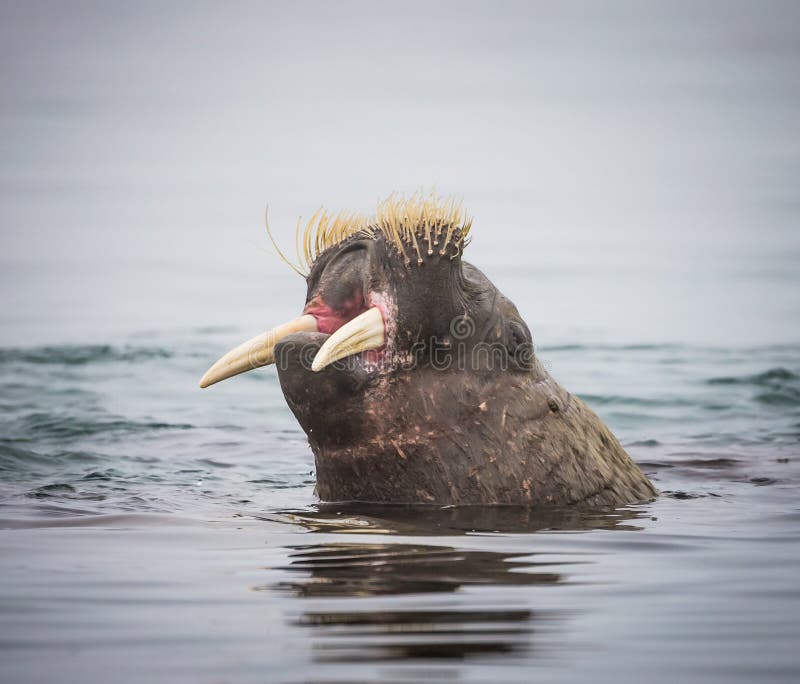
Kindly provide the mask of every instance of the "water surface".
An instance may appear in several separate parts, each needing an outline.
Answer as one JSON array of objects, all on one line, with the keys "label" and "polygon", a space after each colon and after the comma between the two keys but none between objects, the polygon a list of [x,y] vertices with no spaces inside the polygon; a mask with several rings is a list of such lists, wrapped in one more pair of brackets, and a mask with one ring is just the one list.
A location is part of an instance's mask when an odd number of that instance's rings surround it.
[{"label": "water surface", "polygon": [[[800,182],[800,23],[793,3],[703,3],[570,5],[439,3],[380,8],[372,3],[212,4],[6,3],[0,12],[0,678],[4,682],[530,682],[782,682],[800,679],[800,449]],[[339,506],[316,502],[312,456],[270,369],[199,391],[197,379],[222,351],[299,312],[304,284],[273,257],[262,226],[267,201],[278,239],[291,243],[295,219],[320,205],[367,209],[393,189],[413,191],[423,184],[460,195],[476,221],[468,257],[520,306],[547,369],[602,416],[663,494],[651,502],[609,510]]]},{"label": "water surface", "polygon": [[4,348],[0,354],[3,407],[0,471],[2,475],[2,638],[4,682],[41,679],[141,681],[403,681],[417,679],[524,681],[530,671],[554,681],[582,681],[600,669],[610,678],[633,681],[648,669],[653,679],[788,680],[797,673],[799,536],[800,351],[788,346],[734,350],[673,345],[541,347],[539,354],[602,413],[663,494],[654,503],[604,510],[315,505],[312,461],[302,434],[285,407],[273,371],[252,375],[188,402],[201,363],[218,353],[221,334],[201,330],[172,346],[157,336],[139,336],[128,345]]}]

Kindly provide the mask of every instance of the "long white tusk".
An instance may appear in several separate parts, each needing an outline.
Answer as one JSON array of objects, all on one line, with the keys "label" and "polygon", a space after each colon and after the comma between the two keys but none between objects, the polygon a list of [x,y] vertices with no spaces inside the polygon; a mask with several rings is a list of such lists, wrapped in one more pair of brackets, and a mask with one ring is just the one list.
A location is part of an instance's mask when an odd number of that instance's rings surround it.
[{"label": "long white tusk", "polygon": [[318,351],[312,363],[312,371],[318,372],[330,364],[340,359],[362,351],[376,349],[382,347],[385,342],[385,332],[383,319],[378,307],[373,307],[349,321],[333,333],[325,342]]},{"label": "long white tusk", "polygon": [[245,342],[228,352],[215,363],[211,367],[200,380],[199,387],[204,388],[241,373],[274,363],[274,348],[279,341],[290,334],[297,332],[314,332],[318,330],[315,318],[306,314],[280,325]]}]

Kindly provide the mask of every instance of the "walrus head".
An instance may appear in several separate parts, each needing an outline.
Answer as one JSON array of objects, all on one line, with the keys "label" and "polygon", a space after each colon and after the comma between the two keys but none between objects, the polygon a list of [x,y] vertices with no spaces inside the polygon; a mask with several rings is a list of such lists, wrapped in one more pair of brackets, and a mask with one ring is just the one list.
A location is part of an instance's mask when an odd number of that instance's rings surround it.
[{"label": "walrus head", "polygon": [[[276,363],[284,397],[306,433],[316,458],[318,492],[322,499],[403,502],[480,503],[585,500],[590,494],[585,486],[568,493],[570,486],[529,473],[534,459],[541,466],[543,447],[561,449],[542,428],[559,413],[569,413],[571,397],[548,377],[534,355],[531,334],[516,308],[478,269],[462,260],[471,226],[458,202],[420,194],[407,198],[392,196],[380,204],[375,217],[317,212],[302,235],[302,251],[308,266],[306,303],[299,317],[237,346],[214,364],[200,381],[201,388],[263,365]],[[553,439],[564,441],[556,428]]]}]

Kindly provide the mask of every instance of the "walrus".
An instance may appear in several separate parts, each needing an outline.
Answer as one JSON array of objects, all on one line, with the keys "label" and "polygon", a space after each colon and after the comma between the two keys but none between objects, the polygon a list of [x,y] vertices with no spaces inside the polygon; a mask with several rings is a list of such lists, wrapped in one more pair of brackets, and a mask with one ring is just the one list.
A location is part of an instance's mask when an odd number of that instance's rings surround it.
[{"label": "walrus", "polygon": [[535,354],[531,332],[516,308],[478,268],[463,260],[472,225],[459,201],[420,193],[408,197],[393,195],[379,203],[374,216],[318,211],[295,239],[309,270],[291,263],[275,244],[279,255],[306,278],[307,292],[302,315],[234,348],[214,364],[199,382],[202,388],[243,372],[275,363],[284,397],[305,433],[316,460],[316,492],[321,500],[452,505],[477,504],[614,506],[651,499],[658,492],[603,422],[581,399],[565,390],[548,374]]}]

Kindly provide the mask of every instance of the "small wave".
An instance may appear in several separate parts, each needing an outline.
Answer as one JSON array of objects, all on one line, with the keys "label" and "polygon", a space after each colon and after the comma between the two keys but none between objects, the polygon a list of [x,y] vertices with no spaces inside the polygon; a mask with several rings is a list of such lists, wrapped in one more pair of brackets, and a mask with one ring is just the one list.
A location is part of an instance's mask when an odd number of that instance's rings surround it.
[{"label": "small wave", "polygon": [[662,399],[657,399],[617,395],[580,394],[581,399],[591,405],[599,405],[610,406],[619,405],[643,407],[655,408],[682,407],[694,406],[697,402],[679,397],[666,397]]},{"label": "small wave", "polygon": [[160,347],[151,347],[131,346],[117,347],[110,345],[60,345],[25,348],[14,347],[6,348],[0,348],[0,364],[28,363],[40,365],[46,364],[71,366],[113,362],[133,362],[150,359],[161,359],[173,357],[173,352]]},{"label": "small wave", "polygon": [[666,490],[661,492],[661,495],[670,498],[678,500],[692,500],[702,498],[708,496],[717,496],[716,494],[710,493],[687,492],[683,490]]},{"label": "small wave", "polygon": [[662,445],[659,441],[655,439],[647,439],[643,440],[632,442],[626,445],[628,447],[656,447]]},{"label": "small wave", "polygon": [[753,396],[756,402],[769,406],[800,406],[800,376],[784,367],[776,367],[755,375],[718,377],[707,380],[708,384],[718,386],[749,386],[764,390]]},{"label": "small wave", "polygon": [[210,467],[215,468],[233,468],[237,464],[221,461],[217,459],[207,458],[200,458],[197,462]]},{"label": "small wave", "polygon": [[771,406],[796,406],[800,405],[800,389],[793,387],[787,387],[776,390],[762,393],[756,396],[755,400],[760,403]]},{"label": "small wave", "polygon": [[268,485],[270,489],[276,490],[297,489],[307,487],[316,483],[314,479],[305,479],[297,481],[289,481],[288,479],[266,478],[247,480],[247,484],[263,484]]},{"label": "small wave", "polygon": [[635,344],[593,344],[589,345],[572,343],[572,344],[537,346],[537,350],[543,353],[581,351],[673,351],[685,349],[684,346],[670,343],[662,344],[634,343]]},{"label": "small wave", "polygon": [[674,464],[662,461],[642,461],[636,460],[639,467],[646,471],[652,470],[669,469],[676,467]]},{"label": "small wave", "polygon": [[159,526],[164,527],[197,525],[196,521],[173,514],[149,512],[121,513],[99,513],[90,509],[77,509],[73,507],[38,505],[35,509],[28,508],[18,517],[0,517],[0,529],[20,529],[62,527],[102,527],[108,529],[133,529],[145,526]]},{"label": "small wave", "polygon": [[755,375],[714,377],[708,380],[708,384],[713,385],[740,385],[773,386],[788,381],[797,380],[798,376],[791,371],[783,367],[776,367]]},{"label": "small wave", "polygon": [[102,471],[98,470],[94,470],[82,476],[81,480],[86,481],[91,481],[110,482],[117,478],[122,477],[122,473],[115,469],[109,468]]},{"label": "small wave", "polygon": [[766,486],[776,484],[778,480],[768,477],[758,476],[760,477],[751,477],[748,481],[752,484],[756,486]]},{"label": "small wave", "polygon": [[52,454],[44,454],[10,444],[0,442],[0,472],[6,474],[15,473],[25,475],[38,468],[50,468],[55,465],[94,463],[103,460],[103,456],[85,451],[59,451]]},{"label": "small wave", "polygon": [[185,430],[192,429],[194,425],[179,423],[170,423],[155,421],[134,421],[113,417],[99,417],[95,419],[79,419],[68,414],[58,413],[35,412],[27,415],[17,420],[14,425],[15,430],[20,436],[19,441],[35,441],[44,437],[65,439],[114,432],[145,432],[155,430]]},{"label": "small wave", "polygon": [[68,494],[72,494],[76,491],[74,487],[66,483],[54,483],[52,484],[44,485],[30,492],[35,495],[48,496]]},{"label": "small wave", "polygon": [[8,444],[0,444],[0,472],[13,472],[21,470],[29,470],[33,464],[44,464],[48,463],[48,459],[44,456],[31,450],[21,448]]},{"label": "small wave", "polygon": [[537,351],[545,354],[554,352],[575,351],[580,351],[588,348],[584,345],[576,344],[563,344],[565,345],[541,346],[537,346]]},{"label": "small wave", "polygon": [[717,457],[715,458],[691,458],[673,461],[675,465],[679,466],[699,468],[722,469],[736,467],[740,465],[740,460],[727,457]]},{"label": "small wave", "polygon": [[50,500],[48,499],[79,501],[85,501],[98,502],[106,500],[106,495],[97,492],[87,491],[80,491],[73,486],[67,483],[52,483],[37,487],[26,494],[27,498]]}]

